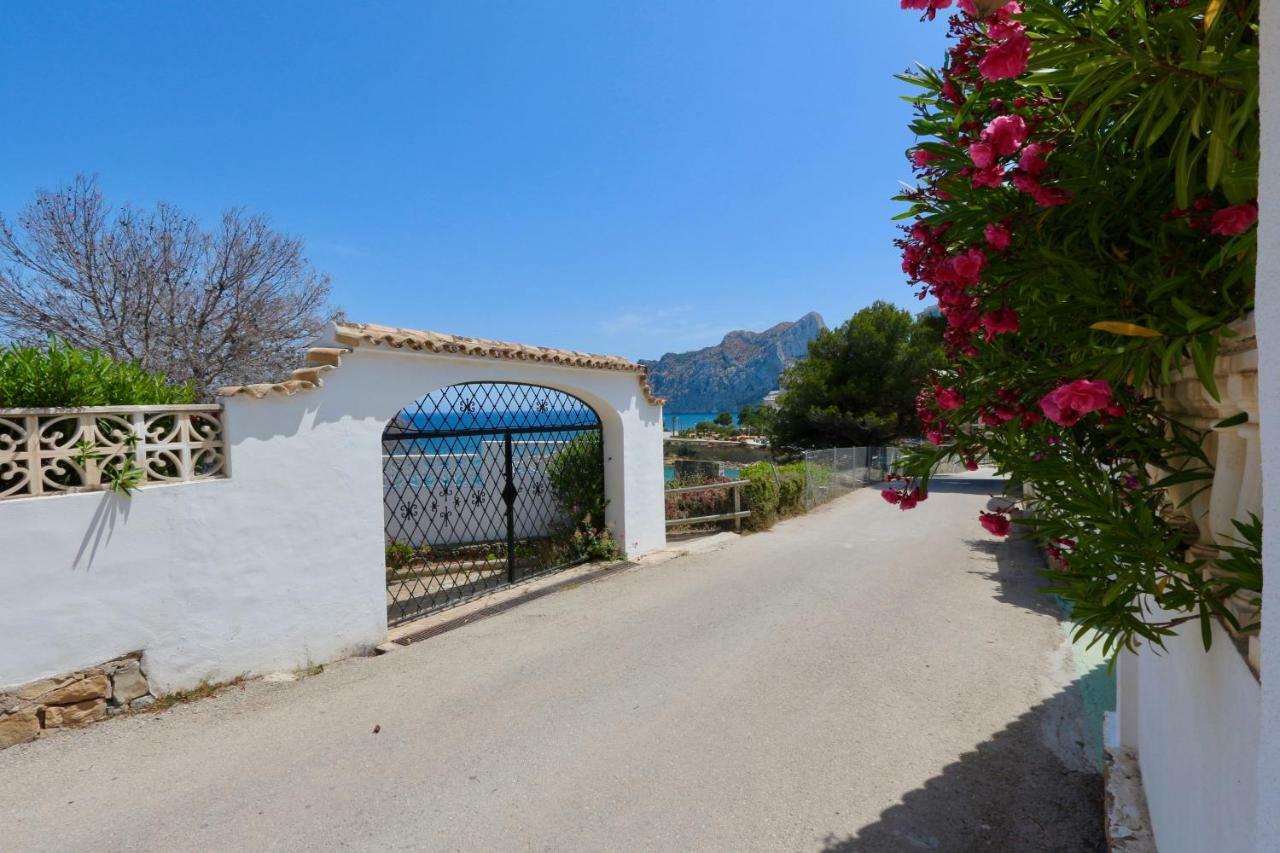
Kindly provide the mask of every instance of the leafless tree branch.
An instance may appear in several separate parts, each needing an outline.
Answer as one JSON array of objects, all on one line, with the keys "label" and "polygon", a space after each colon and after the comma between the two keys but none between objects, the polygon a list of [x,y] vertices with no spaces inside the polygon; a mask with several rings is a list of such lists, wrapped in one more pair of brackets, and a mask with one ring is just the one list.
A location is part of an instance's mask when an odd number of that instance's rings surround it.
[{"label": "leafless tree branch", "polygon": [[313,339],[333,312],[327,306],[330,278],[314,270],[303,254],[303,241],[274,231],[265,218],[229,209],[209,232],[171,205],[161,203],[149,212],[128,207],[112,212],[94,179],[81,176],[60,190],[40,193],[11,223],[0,216],[0,334],[30,343],[55,335],[77,346],[99,348],[117,358],[134,360],[177,381],[192,380],[207,398],[217,385],[274,380],[296,363],[298,349]]}]

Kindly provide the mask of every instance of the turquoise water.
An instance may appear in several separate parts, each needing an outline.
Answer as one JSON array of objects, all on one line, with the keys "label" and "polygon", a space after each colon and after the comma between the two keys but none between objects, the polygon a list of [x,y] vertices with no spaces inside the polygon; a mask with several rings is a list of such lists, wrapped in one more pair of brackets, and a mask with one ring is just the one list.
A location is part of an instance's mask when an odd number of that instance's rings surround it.
[{"label": "turquoise water", "polygon": [[[718,414],[714,412],[704,413],[664,413],[664,430],[671,432],[689,429],[704,421],[714,421]],[[737,417],[736,413],[731,413],[734,424],[737,424]]]},{"label": "turquoise water", "polygon": [[[740,474],[740,468],[725,466],[721,468],[721,475],[729,479],[737,479]],[[671,481],[676,479],[675,469],[674,466],[664,466],[664,481]]]}]

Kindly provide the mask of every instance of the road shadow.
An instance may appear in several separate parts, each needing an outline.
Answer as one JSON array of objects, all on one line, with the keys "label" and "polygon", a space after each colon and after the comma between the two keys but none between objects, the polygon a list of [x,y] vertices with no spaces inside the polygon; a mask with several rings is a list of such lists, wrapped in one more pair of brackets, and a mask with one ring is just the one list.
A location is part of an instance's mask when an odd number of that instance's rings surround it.
[{"label": "road shadow", "polygon": [[993,580],[996,585],[995,600],[1042,614],[1049,615],[1061,620],[1067,616],[1059,598],[1042,591],[1049,583],[1044,576],[1047,566],[1044,556],[1033,541],[1013,536],[1003,539],[973,539],[965,542],[973,551],[994,557],[995,571],[970,570],[970,573]]},{"label": "road shadow", "polygon": [[928,490],[930,494],[956,493],[961,494],[983,494],[998,496],[1004,494],[1009,482],[1006,478],[993,476],[965,475],[944,475],[932,476],[929,481]]},{"label": "road shadow", "polygon": [[883,811],[877,820],[848,837],[827,836],[823,853],[897,853],[921,850],[948,853],[1089,853],[1107,850],[1103,827],[1103,783],[1086,745],[1082,692],[1086,680],[1107,675],[1101,666],[1025,713],[919,787],[905,794],[899,803]]}]

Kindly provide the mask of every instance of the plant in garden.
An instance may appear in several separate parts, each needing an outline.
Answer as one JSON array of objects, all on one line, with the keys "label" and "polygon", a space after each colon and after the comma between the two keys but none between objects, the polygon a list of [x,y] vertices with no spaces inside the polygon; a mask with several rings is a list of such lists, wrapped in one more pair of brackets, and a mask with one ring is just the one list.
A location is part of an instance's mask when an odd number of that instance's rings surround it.
[{"label": "plant in garden", "polygon": [[620,559],[623,555],[610,530],[606,528],[581,527],[573,532],[568,544],[570,559],[603,560],[611,560]]},{"label": "plant in garden", "polygon": [[50,338],[43,346],[29,346],[14,343],[0,349],[0,408],[38,408],[122,405],[183,404],[195,402],[196,390],[190,383],[173,383],[162,374],[147,370],[134,362],[116,360],[98,350],[76,348],[57,338]]},{"label": "plant in garden", "polygon": [[693,486],[710,485],[729,482],[728,478],[721,476],[712,477],[696,477],[673,480],[666,485],[668,490],[665,496],[665,517],[669,520],[703,517],[720,514],[728,510],[731,499],[731,492],[725,489],[710,488],[702,490],[672,492],[671,489]]},{"label": "plant in garden", "polygon": [[398,541],[392,541],[385,544],[385,563],[388,576],[395,574],[413,565],[417,557],[415,549],[407,543]]},{"label": "plant in garden", "polygon": [[597,429],[581,433],[570,441],[553,456],[546,467],[553,495],[564,511],[575,523],[585,528],[603,528],[605,524],[605,510],[607,503],[604,493],[601,434]]},{"label": "plant in garden", "polygon": [[[904,193],[903,268],[922,297],[936,298],[945,319],[946,366],[934,372],[915,402],[930,445],[905,457],[906,484],[885,493],[886,500],[908,510],[927,498],[929,475],[942,460],[989,458],[1013,480],[1034,487],[1034,513],[1018,517],[1015,510],[982,514],[982,527],[1004,536],[1015,519],[1042,539],[1057,558],[1054,590],[1071,601],[1080,630],[1097,629],[1109,654],[1142,638],[1157,644],[1184,621],[1199,620],[1207,646],[1211,616],[1237,621],[1222,599],[1238,589],[1260,589],[1261,575],[1237,570],[1249,561],[1231,550],[1214,573],[1185,555],[1190,538],[1168,489],[1191,495],[1212,477],[1199,433],[1169,419],[1151,393],[1188,361],[1209,395],[1218,396],[1212,371],[1219,346],[1253,305],[1258,175],[1258,5],[1256,0],[960,0],[948,24],[952,44],[941,68],[921,68],[900,78],[918,88],[912,130],[921,141],[908,155],[918,184]],[[931,20],[950,0],[901,0]]]}]

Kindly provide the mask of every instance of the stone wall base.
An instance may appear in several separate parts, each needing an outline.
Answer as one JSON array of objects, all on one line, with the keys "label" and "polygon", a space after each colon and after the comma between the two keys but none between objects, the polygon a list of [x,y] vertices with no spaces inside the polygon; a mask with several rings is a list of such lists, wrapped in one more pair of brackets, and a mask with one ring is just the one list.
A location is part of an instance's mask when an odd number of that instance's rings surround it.
[{"label": "stone wall base", "polygon": [[53,729],[85,725],[128,710],[143,708],[155,701],[141,665],[141,652],[136,652],[97,666],[60,677],[43,679],[0,693],[0,749],[34,740]]},{"label": "stone wall base", "polygon": [[1106,836],[1111,853],[1157,853],[1154,837],[1140,774],[1136,752],[1128,748],[1108,744],[1105,748],[1105,764],[1104,771]]}]

